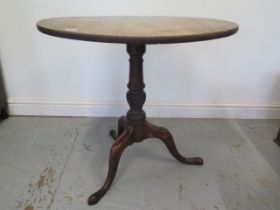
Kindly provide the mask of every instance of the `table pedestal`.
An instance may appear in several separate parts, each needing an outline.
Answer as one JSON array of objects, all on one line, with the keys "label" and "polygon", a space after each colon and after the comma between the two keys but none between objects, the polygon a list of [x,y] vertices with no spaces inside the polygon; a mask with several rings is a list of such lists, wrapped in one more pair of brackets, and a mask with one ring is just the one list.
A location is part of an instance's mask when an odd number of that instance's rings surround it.
[{"label": "table pedestal", "polygon": [[127,51],[130,57],[129,61],[130,63],[130,67],[128,89],[129,89],[126,95],[130,109],[127,113],[127,116],[120,117],[118,121],[118,127],[117,131],[111,130],[110,134],[115,140],[115,141],[110,150],[109,165],[107,177],[105,183],[99,190],[89,197],[88,202],[89,205],[94,205],[102,198],[110,187],[113,181],[117,171],[120,158],[125,148],[134,143],[140,142],[149,138],[159,138],[167,147],[172,156],[183,164],[196,165],[203,165],[203,159],[199,157],[195,157],[187,158],[182,156],[177,149],[171,133],[165,128],[154,125],[146,120],[146,114],[142,108],[145,102],[146,96],[144,89],[145,85],[143,79],[143,55],[145,52],[145,44],[127,44]]}]

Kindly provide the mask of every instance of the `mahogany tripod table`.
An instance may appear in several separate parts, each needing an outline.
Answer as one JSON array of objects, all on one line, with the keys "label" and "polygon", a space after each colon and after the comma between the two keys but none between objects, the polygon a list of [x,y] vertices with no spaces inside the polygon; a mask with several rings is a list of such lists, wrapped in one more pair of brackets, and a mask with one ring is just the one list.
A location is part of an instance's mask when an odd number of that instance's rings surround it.
[{"label": "mahogany tripod table", "polygon": [[122,153],[126,147],[134,143],[137,143],[149,138],[159,138],[167,147],[170,153],[179,161],[184,164],[197,165],[203,165],[203,159],[199,157],[185,157],[180,154],[177,149],[171,133],[165,128],[154,125],[146,120],[146,115],[142,108],[145,102],[146,96],[144,89],[145,85],[143,79],[143,55],[145,52],[146,44],[160,44],[190,42],[214,39],[230,36],[238,31],[238,25],[231,22],[221,20],[197,18],[173,17],[137,17],[128,16],[124,17],[66,17],[45,19],[38,22],[37,26],[40,31],[46,34],[58,37],[88,41],[112,43],[121,43],[126,44],[127,51],[130,57],[129,62],[129,74],[128,91],[126,96],[130,109],[125,116],[119,118],[117,131],[111,130],[110,134],[115,140],[110,152],[108,173],[105,183],[99,190],[89,197],[88,202],[89,205],[94,205],[104,196],[110,187],[114,179]]}]

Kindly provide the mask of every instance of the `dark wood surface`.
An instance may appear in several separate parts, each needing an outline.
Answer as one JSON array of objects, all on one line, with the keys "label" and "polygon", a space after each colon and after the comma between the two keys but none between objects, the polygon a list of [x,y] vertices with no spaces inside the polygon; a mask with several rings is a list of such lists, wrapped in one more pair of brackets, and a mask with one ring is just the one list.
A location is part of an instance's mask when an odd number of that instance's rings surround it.
[{"label": "dark wood surface", "polygon": [[122,17],[65,17],[45,19],[38,22],[37,26],[40,31],[49,35],[66,38],[99,42],[120,43],[145,44],[174,43],[200,41],[220,38],[230,36],[238,31],[238,25],[234,23],[222,20],[199,18],[175,17],[141,17],[126,16]]},{"label": "dark wood surface", "polygon": [[115,140],[110,150],[108,172],[104,185],[97,191],[88,198],[88,205],[94,205],[104,196],[112,184],[117,171],[119,162],[122,154],[128,146],[150,138],[158,138],[164,143],[173,157],[183,164],[196,165],[203,165],[203,159],[199,157],[194,157],[186,158],[179,153],[171,133],[165,128],[154,125],[146,120],[146,115],[143,108],[146,99],[145,86],[143,76],[143,56],[146,50],[146,44],[167,43],[173,43],[199,41],[225,37],[236,33],[238,29],[238,25],[230,22],[219,20],[195,18],[161,17],[68,17],[64,18],[55,18],[42,20],[37,23],[38,29],[42,32],[51,35],[66,38],[101,42],[118,43],[126,43],[127,51],[129,55],[129,75],[128,90],[126,96],[130,108],[125,116],[119,118],[117,131],[111,129],[110,134]]},{"label": "dark wood surface", "polygon": [[130,145],[144,141],[145,139],[156,138],[160,139],[166,146],[173,157],[183,164],[194,165],[203,165],[203,159],[199,157],[185,157],[180,154],[176,146],[171,133],[165,128],[154,125],[146,120],[146,115],[143,109],[146,97],[144,90],[145,85],[143,79],[143,57],[146,48],[145,45],[129,44],[127,46],[127,51],[130,57],[129,61],[130,65],[129,75],[128,90],[126,95],[130,108],[125,118],[124,116],[119,118],[117,131],[112,130],[110,133],[115,141],[111,148],[109,162],[107,177],[103,186],[99,190],[89,197],[88,202],[89,205],[94,205],[104,196],[112,184],[118,168],[119,161],[124,150]]}]

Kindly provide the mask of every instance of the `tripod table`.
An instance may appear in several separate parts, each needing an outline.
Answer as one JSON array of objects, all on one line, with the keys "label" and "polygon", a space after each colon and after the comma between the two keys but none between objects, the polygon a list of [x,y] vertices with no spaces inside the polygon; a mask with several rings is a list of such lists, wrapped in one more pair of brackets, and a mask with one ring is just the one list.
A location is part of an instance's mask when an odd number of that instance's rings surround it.
[{"label": "tripod table", "polygon": [[130,109],[125,116],[119,118],[117,131],[111,129],[110,134],[115,140],[111,148],[110,152],[108,172],[106,180],[104,184],[99,190],[89,197],[88,202],[89,205],[94,205],[104,196],[110,187],[115,177],[121,155],[127,146],[144,140],[150,138],[159,138],[167,147],[170,153],[179,161],[184,164],[199,165],[203,165],[203,159],[199,157],[185,157],[181,155],[177,149],[171,133],[165,128],[157,126],[147,121],[145,112],[142,108],[145,102],[146,96],[144,89],[145,85],[143,79],[143,55],[145,52],[147,44],[161,44],[191,42],[215,39],[230,36],[238,31],[238,25],[234,23],[226,21],[213,19],[178,17],[136,17],[132,16],[114,17],[98,16],[100,17],[65,17],[45,19],[38,22],[37,27],[40,31],[46,34],[58,37],[80,40],[98,42],[115,43],[126,44],[126,49],[129,55],[129,74],[128,91],[126,96]]}]

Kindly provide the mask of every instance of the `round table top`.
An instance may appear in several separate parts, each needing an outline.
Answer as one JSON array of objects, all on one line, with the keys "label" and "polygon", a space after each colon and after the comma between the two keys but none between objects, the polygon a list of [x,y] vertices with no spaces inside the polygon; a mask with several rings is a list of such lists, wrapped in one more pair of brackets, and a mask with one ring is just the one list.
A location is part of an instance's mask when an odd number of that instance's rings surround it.
[{"label": "round table top", "polygon": [[175,43],[200,41],[220,38],[230,36],[238,31],[238,25],[234,23],[222,20],[199,18],[175,17],[144,17],[125,16],[121,17],[97,16],[95,17],[64,17],[45,19],[38,22],[36,27],[43,33],[54,36],[72,39],[100,42],[117,43],[145,44]]}]

